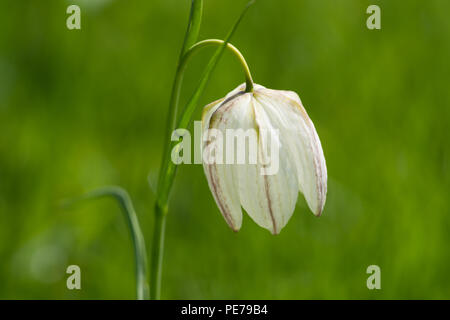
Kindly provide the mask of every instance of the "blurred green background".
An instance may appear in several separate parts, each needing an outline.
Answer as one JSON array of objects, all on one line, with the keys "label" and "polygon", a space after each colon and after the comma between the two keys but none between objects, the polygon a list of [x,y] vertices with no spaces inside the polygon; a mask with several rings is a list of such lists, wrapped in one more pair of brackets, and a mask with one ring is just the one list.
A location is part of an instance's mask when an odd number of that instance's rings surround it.
[{"label": "blurred green background", "polygon": [[[446,203],[450,190],[449,159],[450,1],[304,0],[259,0],[249,11],[232,41],[245,55],[256,82],[274,89],[286,89],[298,92],[321,137],[329,173],[328,197],[323,216],[315,219],[300,196],[294,216],[279,236],[273,236],[245,216],[241,232],[233,233],[223,220],[208,188],[201,164],[180,167],[171,199],[167,227],[163,276],[162,299],[339,299],[450,298],[450,210]],[[60,201],[104,185],[119,185],[130,191],[150,249],[154,195],[146,180],[155,181],[161,156],[168,99],[189,10],[189,0],[145,0],[25,1],[1,0],[0,13],[0,299],[135,299],[132,247],[123,217],[115,202],[107,199],[84,203],[68,210],[60,208]],[[247,0],[205,0],[201,38],[224,38]],[[223,96],[245,80],[235,58],[228,53],[222,59],[202,99],[202,106]],[[187,101],[213,48],[195,56],[188,69],[181,99]],[[81,266],[82,290],[67,290],[65,268],[72,263]],[[366,8],[371,4],[380,4],[382,30],[366,29]],[[80,4],[82,29],[69,31],[66,26],[68,4]],[[373,263],[381,267],[381,290],[366,289],[366,268]],[[199,120],[202,107],[198,108],[195,118]]]}]

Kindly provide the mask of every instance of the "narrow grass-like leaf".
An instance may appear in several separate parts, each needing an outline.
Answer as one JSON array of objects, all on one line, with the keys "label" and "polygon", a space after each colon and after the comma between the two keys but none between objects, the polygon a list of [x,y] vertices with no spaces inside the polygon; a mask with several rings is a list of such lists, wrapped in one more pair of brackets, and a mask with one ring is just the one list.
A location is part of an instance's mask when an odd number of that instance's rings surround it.
[{"label": "narrow grass-like leaf", "polygon": [[63,206],[71,206],[84,200],[94,199],[104,197],[112,197],[117,201],[125,216],[131,235],[133,244],[135,260],[136,281],[137,299],[142,300],[149,298],[149,289],[148,282],[149,276],[146,251],[144,238],[130,197],[124,189],[116,186],[108,186],[90,192],[80,197],[64,201]]},{"label": "narrow grass-like leaf", "polygon": [[186,51],[194,44],[196,43],[200,29],[202,17],[203,4],[203,0],[192,0],[189,20],[180,56],[180,60],[181,60]]}]

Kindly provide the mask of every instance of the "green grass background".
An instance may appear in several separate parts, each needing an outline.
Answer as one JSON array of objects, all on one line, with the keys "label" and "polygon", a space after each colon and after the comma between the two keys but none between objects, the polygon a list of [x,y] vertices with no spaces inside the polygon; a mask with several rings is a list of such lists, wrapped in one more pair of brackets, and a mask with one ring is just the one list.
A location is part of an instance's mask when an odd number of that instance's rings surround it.
[{"label": "green grass background", "polygon": [[[234,234],[223,220],[208,188],[201,164],[180,167],[170,202],[164,262],[162,297],[169,299],[339,299],[450,298],[450,212],[447,202],[450,189],[449,160],[450,1],[445,0],[415,1],[390,0],[259,0],[250,10],[232,41],[244,53],[256,82],[271,88],[297,91],[320,135],[329,171],[328,196],[323,216],[315,219],[300,196],[294,216],[279,236],[273,236],[245,216],[241,232]],[[135,297],[132,247],[122,214],[113,200],[97,200],[65,211],[59,207],[60,200],[106,185],[120,185],[131,193],[149,248],[153,223],[152,210],[155,197],[146,180],[156,178],[161,156],[168,99],[189,10],[188,0],[0,1],[0,298],[85,299],[131,299]],[[223,38],[247,1],[243,0],[205,0],[201,38]],[[223,96],[243,81],[242,73],[233,56],[225,54],[202,99],[203,105]],[[197,82],[212,49],[195,56],[188,69],[181,99],[185,103]],[[69,31],[65,25],[66,7],[73,2],[82,6],[82,30]],[[70,263],[82,267],[82,290],[67,291],[65,270]],[[367,30],[365,9],[371,4],[381,5],[382,30]],[[373,263],[381,267],[381,290],[366,289],[366,268]],[[201,105],[194,118],[200,119]]]}]

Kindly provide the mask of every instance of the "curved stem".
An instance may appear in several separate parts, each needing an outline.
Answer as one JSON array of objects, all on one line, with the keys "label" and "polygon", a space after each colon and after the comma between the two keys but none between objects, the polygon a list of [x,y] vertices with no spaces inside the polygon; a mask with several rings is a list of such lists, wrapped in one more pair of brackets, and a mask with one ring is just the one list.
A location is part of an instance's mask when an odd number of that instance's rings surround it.
[{"label": "curved stem", "polygon": [[[168,124],[167,123],[166,141],[170,141],[171,132],[175,129],[177,114],[177,107],[178,105],[182,82],[187,63],[193,55],[201,49],[210,46],[220,46],[224,44],[224,40],[214,39],[207,39],[197,43],[188,49],[179,62],[172,89],[169,107]],[[230,43],[227,43],[226,48],[230,50],[239,61],[243,69],[246,81],[246,92],[253,92],[253,81],[251,73],[247,63],[244,57],[238,49]],[[170,155],[170,149],[168,149],[166,143],[166,147],[163,153],[161,172],[166,172]],[[158,181],[158,189],[161,190],[164,182],[164,175],[160,175]],[[182,118],[180,125],[183,129],[187,125]],[[166,204],[160,204],[163,206]]]},{"label": "curved stem", "polygon": [[[250,70],[246,61],[244,57],[238,49],[230,43],[227,43],[227,49],[229,49],[231,53],[233,53],[240,63],[244,71],[245,76],[246,80],[246,92],[253,92],[253,81]],[[214,39],[206,39],[208,40],[199,41],[188,50],[184,56],[183,60],[181,62],[181,67],[184,68],[186,64],[189,59],[194,53],[202,48],[209,46],[220,46],[224,44],[224,40]]]},{"label": "curved stem", "polygon": [[[223,46],[225,41],[217,39],[207,39],[197,43],[187,50],[185,54],[182,58],[178,66],[177,71],[172,90],[171,104],[178,105],[180,91],[184,72],[188,62],[193,55],[203,48],[210,46]],[[170,181],[173,177],[173,165],[170,159],[170,152],[172,145],[170,143],[165,145],[164,153],[158,182],[157,201],[160,210],[167,211],[167,206],[168,194],[170,190]],[[253,81],[251,73],[247,63],[241,52],[236,47],[229,43],[228,42],[226,48],[231,51],[240,63],[245,75],[246,83],[246,92],[253,92]],[[183,114],[178,124],[178,128],[186,128],[190,121],[192,111]],[[172,130],[166,136],[167,141],[170,141],[171,133],[175,127],[175,125],[171,126]]]}]

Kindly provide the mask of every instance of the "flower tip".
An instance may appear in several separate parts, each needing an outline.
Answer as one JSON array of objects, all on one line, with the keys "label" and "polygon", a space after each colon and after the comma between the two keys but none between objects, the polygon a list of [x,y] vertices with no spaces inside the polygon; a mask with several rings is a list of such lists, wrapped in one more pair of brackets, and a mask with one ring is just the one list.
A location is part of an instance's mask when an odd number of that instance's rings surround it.
[{"label": "flower tip", "polygon": [[323,212],[324,206],[325,205],[320,205],[322,206],[319,206],[315,212],[313,212],[314,215],[319,218],[319,216],[320,218]]},{"label": "flower tip", "polygon": [[239,232],[240,228],[240,227],[233,226],[229,225],[231,229],[233,232],[234,233],[235,233]]},{"label": "flower tip", "polygon": [[276,236],[280,234],[280,230],[272,230],[270,231],[272,235]]},{"label": "flower tip", "polygon": [[264,228],[268,230],[271,234],[275,236],[279,234],[280,234],[281,230],[283,227],[280,228],[278,225],[272,225],[268,226],[264,226]]}]

